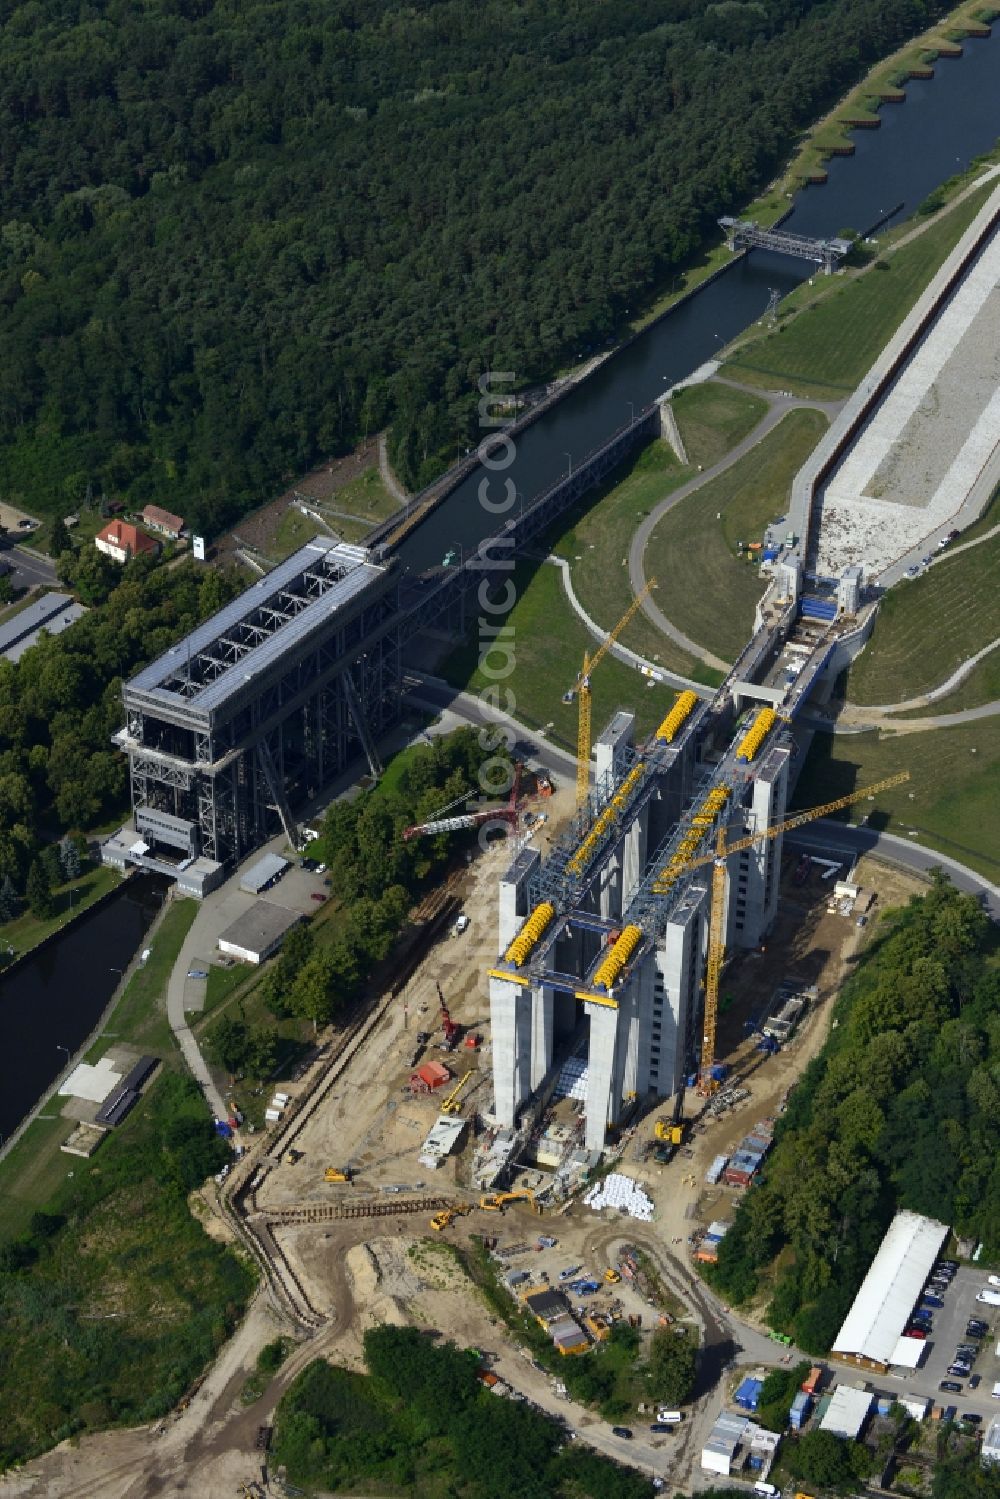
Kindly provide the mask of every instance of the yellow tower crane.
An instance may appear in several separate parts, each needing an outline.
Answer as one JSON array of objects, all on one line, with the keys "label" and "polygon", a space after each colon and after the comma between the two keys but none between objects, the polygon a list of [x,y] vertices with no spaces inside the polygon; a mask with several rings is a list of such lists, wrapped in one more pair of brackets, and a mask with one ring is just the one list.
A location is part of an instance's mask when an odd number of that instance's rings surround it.
[{"label": "yellow tower crane", "polygon": [[716,1085],[711,1075],[715,1054],[720,977],[725,955],[725,897],[727,861],[734,854],[769,841],[790,830],[908,781],[911,777],[907,770],[836,799],[793,815],[759,832],[728,842],[721,821],[717,830],[715,852],[687,860],[674,876],[708,864],[712,864],[710,919],[705,988],[703,1038],[698,1088],[702,1094],[711,1094]]},{"label": "yellow tower crane", "polygon": [[588,798],[591,752],[591,693],[590,680],[593,672],[609,651],[613,644],[640,608],[645,599],[656,585],[656,579],[649,579],[622,617],[593,655],[585,654],[578,682],[578,734],[577,757],[577,808],[582,807]]}]

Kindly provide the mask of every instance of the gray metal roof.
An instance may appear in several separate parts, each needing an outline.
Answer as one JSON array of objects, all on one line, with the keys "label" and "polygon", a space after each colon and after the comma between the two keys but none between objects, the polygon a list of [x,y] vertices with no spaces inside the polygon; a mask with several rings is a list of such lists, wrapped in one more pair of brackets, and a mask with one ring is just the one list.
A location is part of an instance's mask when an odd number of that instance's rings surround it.
[{"label": "gray metal roof", "polygon": [[84,611],[71,596],[57,592],[48,592],[0,626],[0,654],[6,654],[9,648],[48,624],[57,616],[70,609],[74,611],[74,618],[79,617]]},{"label": "gray metal roof", "polygon": [[[384,576],[386,567],[368,561],[364,550],[318,535],[130,680],[127,688],[160,697],[165,704],[205,712],[220,705],[247,681],[290,652],[334,614]],[[332,563],[342,574],[339,579],[216,677],[189,694],[163,684],[184,671],[185,663],[219,642],[222,637],[248,620],[257,610],[272,603],[283,590],[292,590],[305,571],[319,564],[325,567]]]}]

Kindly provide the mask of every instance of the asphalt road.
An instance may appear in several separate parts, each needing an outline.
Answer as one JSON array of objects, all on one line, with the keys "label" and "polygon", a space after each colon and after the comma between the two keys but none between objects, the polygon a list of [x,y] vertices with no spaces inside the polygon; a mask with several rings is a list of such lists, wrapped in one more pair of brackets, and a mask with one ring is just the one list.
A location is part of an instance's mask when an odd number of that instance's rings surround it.
[{"label": "asphalt road", "polygon": [[817,852],[841,851],[853,857],[866,852],[875,852],[885,860],[924,874],[937,867],[941,867],[957,888],[978,896],[993,919],[1000,921],[1000,889],[973,870],[941,853],[924,848],[917,842],[867,827],[852,826],[836,821],[823,819],[788,833],[785,840],[789,846]]},{"label": "asphalt road", "polygon": [[511,717],[485,705],[477,695],[461,692],[439,679],[425,674],[412,671],[407,673],[414,685],[404,687],[406,698],[416,704],[436,710],[450,709],[456,715],[475,725],[494,728],[499,725],[506,726],[515,737],[514,752],[525,761],[537,760],[556,773],[575,781],[576,761],[573,755],[547,742],[544,735],[537,730],[533,730]]},{"label": "asphalt road", "polygon": [[10,563],[14,569],[11,578],[12,587],[16,590],[34,587],[54,587],[57,581],[54,563],[50,560],[27,551],[17,545],[0,549],[0,560]]}]

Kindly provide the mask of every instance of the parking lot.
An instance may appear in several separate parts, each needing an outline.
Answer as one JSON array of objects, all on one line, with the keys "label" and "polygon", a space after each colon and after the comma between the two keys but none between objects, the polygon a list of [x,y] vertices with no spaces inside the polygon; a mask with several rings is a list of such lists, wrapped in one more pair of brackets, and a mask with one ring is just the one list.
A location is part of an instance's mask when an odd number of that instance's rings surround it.
[{"label": "parking lot", "polygon": [[[1000,1379],[1000,1361],[995,1354],[1000,1331],[1000,1308],[976,1302],[976,1294],[987,1285],[987,1272],[961,1266],[943,1299],[943,1307],[934,1311],[932,1330],[924,1346],[926,1351],[919,1369],[892,1375],[893,1385],[906,1391],[928,1396],[936,1404],[955,1405],[960,1415],[967,1411],[981,1414],[984,1424],[1000,1415],[1000,1401],[992,1401],[992,1385]],[[988,1331],[979,1344],[981,1351],[973,1365],[972,1374],[980,1377],[978,1388],[970,1390],[968,1380],[949,1375],[948,1370],[959,1344],[976,1341],[965,1336],[969,1317],[976,1317],[988,1324]],[[962,1393],[942,1391],[938,1385],[946,1380],[961,1384]]]}]

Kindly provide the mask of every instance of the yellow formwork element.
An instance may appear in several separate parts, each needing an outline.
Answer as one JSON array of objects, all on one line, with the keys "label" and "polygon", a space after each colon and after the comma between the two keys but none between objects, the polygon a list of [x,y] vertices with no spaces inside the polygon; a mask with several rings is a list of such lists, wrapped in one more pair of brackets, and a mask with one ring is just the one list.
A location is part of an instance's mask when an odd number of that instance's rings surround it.
[{"label": "yellow formwork element", "polygon": [[555,916],[555,907],[549,902],[541,902],[530,914],[520,932],[510,944],[505,953],[505,959],[519,967],[523,965],[531,951]]},{"label": "yellow formwork element", "polygon": [[752,760],[777,721],[777,714],[773,709],[766,707],[760,710],[750,728],[744,735],[737,748],[736,755],[737,760],[748,762]]},{"label": "yellow formwork element", "polygon": [[567,869],[574,874],[581,872],[604,833],[615,824],[624,811],[629,797],[645,771],[645,762],[640,761],[622,781],[617,791],[595,821],[591,829],[567,863]]},{"label": "yellow formwork element", "polygon": [[625,927],[612,948],[596,970],[593,982],[595,988],[601,987],[610,990],[642,939],[641,927],[631,924]]},{"label": "yellow formwork element", "polygon": [[685,690],[678,695],[673,706],[656,731],[655,739],[660,742],[671,743],[683,725],[699,701],[697,696],[692,690]]},{"label": "yellow formwork element", "polygon": [[665,893],[687,866],[699,847],[704,831],[710,827],[722,810],[731,794],[731,787],[720,783],[710,791],[693,815],[690,826],[678,844],[668,864],[660,872],[656,879],[654,887],[657,893]]}]

